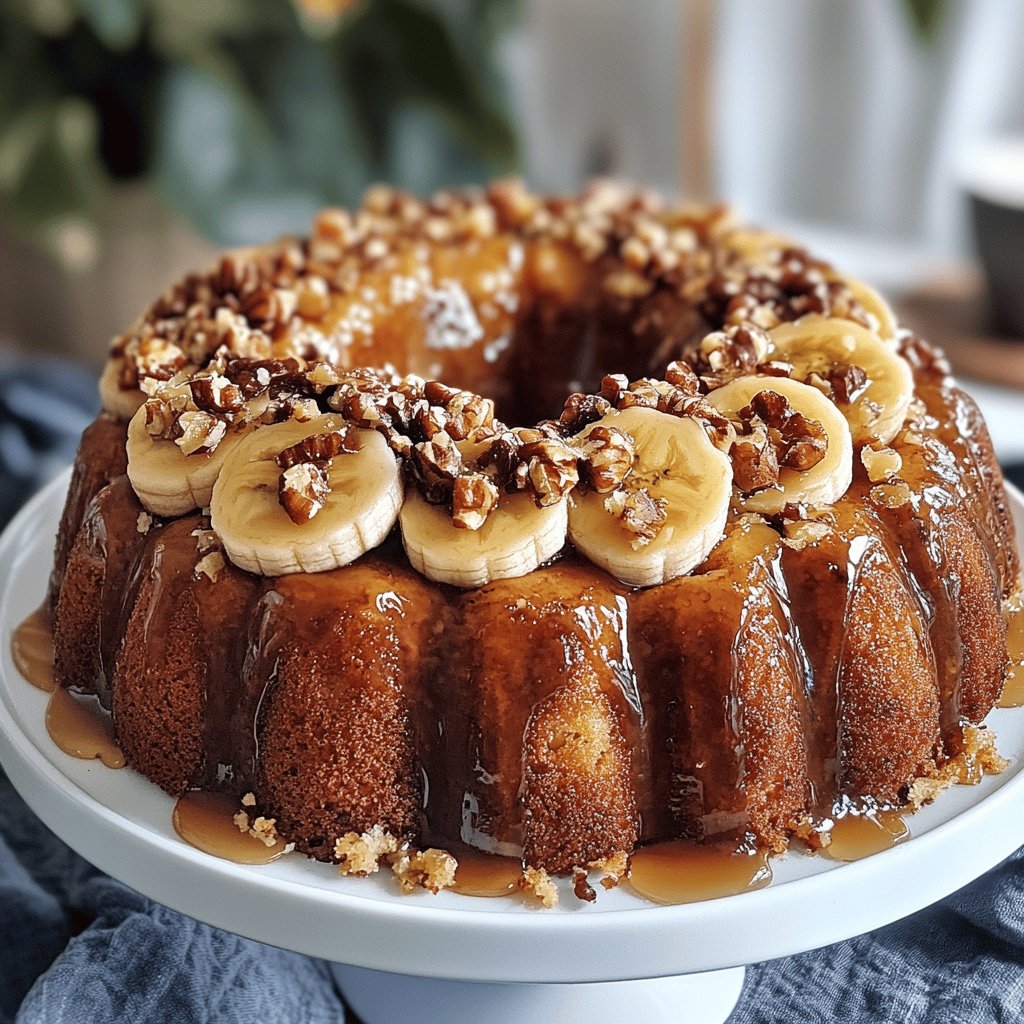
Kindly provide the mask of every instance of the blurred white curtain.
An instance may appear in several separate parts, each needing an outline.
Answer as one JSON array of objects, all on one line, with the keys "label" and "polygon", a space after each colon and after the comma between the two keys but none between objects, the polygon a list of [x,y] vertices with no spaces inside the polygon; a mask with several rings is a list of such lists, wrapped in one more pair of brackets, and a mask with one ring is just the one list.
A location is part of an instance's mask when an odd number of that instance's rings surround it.
[{"label": "blurred white curtain", "polygon": [[833,222],[844,227],[915,241],[936,252],[960,249],[964,240],[964,209],[957,181],[959,165],[971,148],[994,134],[1024,130],[1024,4],[1017,0],[949,0],[935,42],[924,44],[912,33],[901,0],[722,0],[719,6],[714,67],[716,176],[722,191],[757,217]]},{"label": "blurred white curtain", "polygon": [[956,252],[965,246],[964,208],[957,183],[957,165],[974,143],[1003,131],[1024,131],[1024,0],[948,0],[936,40],[927,45],[913,34],[902,0],[588,0],[528,0],[525,31],[509,46],[510,62],[519,99],[529,177],[540,188],[569,189],[594,170],[607,170],[675,192],[681,181],[681,124],[695,68],[680,69],[696,4],[710,3],[714,27],[709,53],[712,153],[716,191],[754,219],[772,223],[801,223],[900,240],[936,253]]}]

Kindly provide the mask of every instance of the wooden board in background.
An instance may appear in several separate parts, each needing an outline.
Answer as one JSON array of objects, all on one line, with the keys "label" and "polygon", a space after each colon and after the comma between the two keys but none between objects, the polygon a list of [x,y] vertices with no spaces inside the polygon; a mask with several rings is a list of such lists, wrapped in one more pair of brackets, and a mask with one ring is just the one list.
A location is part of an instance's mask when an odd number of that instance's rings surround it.
[{"label": "wooden board in background", "polygon": [[979,278],[968,270],[928,283],[893,300],[900,322],[944,349],[956,375],[1024,391],[1024,338],[1010,339],[997,337],[988,332],[983,292]]}]

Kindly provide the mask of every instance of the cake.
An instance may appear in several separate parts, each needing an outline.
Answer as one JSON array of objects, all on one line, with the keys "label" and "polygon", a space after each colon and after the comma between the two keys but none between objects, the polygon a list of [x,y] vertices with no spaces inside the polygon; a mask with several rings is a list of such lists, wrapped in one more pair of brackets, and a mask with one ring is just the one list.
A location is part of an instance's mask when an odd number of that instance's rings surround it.
[{"label": "cake", "polygon": [[259,822],[306,854],[364,871],[385,856],[430,879],[422,851],[481,851],[519,857],[534,880],[602,865],[616,876],[637,846],[671,838],[728,839],[777,854],[796,837],[821,847],[838,817],[914,805],[977,764],[999,767],[982,722],[999,697],[1008,661],[1004,604],[1019,587],[1019,566],[1003,483],[982,418],[934,348],[901,327],[878,294],[780,237],[736,225],[725,209],[669,207],[648,194],[600,182],[572,199],[543,198],[507,181],[479,193],[445,193],[425,202],[389,189],[373,189],[358,212],[324,211],[309,237],[230,255],[161,296],[113,346],[101,386],[105,410],[83,435],[59,532],[49,595],[58,685],[100,698],[129,765],[176,797],[194,789],[226,792],[239,804],[241,829]]}]

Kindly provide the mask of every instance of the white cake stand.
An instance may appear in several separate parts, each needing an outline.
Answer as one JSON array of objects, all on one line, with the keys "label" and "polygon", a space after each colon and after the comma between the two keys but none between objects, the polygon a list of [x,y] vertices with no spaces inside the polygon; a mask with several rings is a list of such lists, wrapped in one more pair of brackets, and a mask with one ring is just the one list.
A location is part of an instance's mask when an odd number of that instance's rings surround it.
[{"label": "white cake stand", "polygon": [[[171,827],[172,800],[129,769],[115,770],[64,755],[46,735],[43,718],[47,696],[26,683],[14,668],[9,650],[12,631],[42,600],[52,555],[52,542],[68,479],[65,474],[28,503],[0,540],[0,761],[17,789],[46,825],[90,862],[146,895],[202,921],[262,941],[335,962],[338,981],[353,1007],[369,1024],[540,1021],[722,1022],[740,995],[744,965],[824,946],[894,921],[944,897],[992,867],[1024,842],[1024,711],[994,711],[989,719],[1012,766],[975,787],[957,787],[911,818],[911,841],[851,865],[793,853],[774,862],[775,880],[767,889],[685,906],[654,906],[633,896],[626,887],[600,894],[594,906],[576,902],[567,886],[560,908],[542,912],[514,899],[476,899],[451,893],[399,895],[384,877],[341,879],[332,868],[293,854],[265,866],[242,866],[204,854],[181,841]],[[1011,495],[1017,528],[1024,537],[1024,496]]]}]

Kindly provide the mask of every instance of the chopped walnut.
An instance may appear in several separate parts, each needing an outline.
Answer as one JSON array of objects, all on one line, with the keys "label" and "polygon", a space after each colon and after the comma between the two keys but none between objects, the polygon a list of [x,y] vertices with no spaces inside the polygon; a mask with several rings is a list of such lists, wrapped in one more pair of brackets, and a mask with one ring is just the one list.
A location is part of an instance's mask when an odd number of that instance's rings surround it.
[{"label": "chopped walnut", "polygon": [[544,438],[527,442],[520,447],[518,454],[521,464],[525,464],[529,480],[533,490],[535,503],[539,508],[556,504],[564,498],[579,480],[578,467],[578,453],[560,440]]},{"label": "chopped walnut", "polygon": [[635,535],[631,543],[633,549],[638,549],[652,542],[658,535],[667,518],[667,502],[663,499],[653,498],[646,488],[630,489],[623,488],[612,493],[604,501],[604,508],[618,518],[625,529]]},{"label": "chopped walnut", "polygon": [[471,530],[478,530],[484,523],[488,515],[498,506],[498,490],[489,478],[483,473],[471,473],[457,478],[454,483],[452,498],[452,521],[456,526]]},{"label": "chopped walnut", "polygon": [[213,451],[226,434],[227,427],[224,421],[208,413],[196,410],[182,412],[177,419],[178,429],[182,432],[174,441],[186,456],[200,451],[209,452]]},{"label": "chopped walnut", "polygon": [[575,895],[579,900],[592,903],[596,901],[597,895],[594,889],[588,881],[587,870],[580,868],[573,869],[573,890]]},{"label": "chopped walnut", "polygon": [[700,354],[707,367],[723,381],[731,376],[753,373],[769,352],[771,344],[766,332],[753,324],[728,325],[722,330],[705,335],[700,344]]},{"label": "chopped walnut", "polygon": [[313,462],[302,462],[291,465],[282,472],[279,481],[279,502],[295,524],[300,525],[313,519],[324,506],[330,494],[329,472],[324,466]]},{"label": "chopped walnut", "polygon": [[154,521],[152,516],[148,513],[143,511],[138,514],[136,525],[137,532],[141,534],[146,534],[152,526]]},{"label": "chopped walnut", "polygon": [[735,484],[743,495],[750,495],[777,486],[779,478],[779,464],[775,448],[767,443],[758,445],[747,441],[737,441],[732,446],[729,453],[732,463]]},{"label": "chopped walnut", "polygon": [[382,859],[399,851],[400,844],[397,838],[378,824],[364,833],[349,832],[337,840],[334,847],[334,857],[339,863],[339,872],[343,875],[353,875],[364,876],[376,872]]},{"label": "chopped walnut", "polygon": [[255,807],[257,801],[254,793],[250,791],[244,794],[241,799],[241,803],[243,807]]},{"label": "chopped walnut", "polygon": [[197,375],[190,380],[189,384],[193,400],[198,409],[214,415],[237,412],[242,408],[245,397],[239,387],[222,374],[215,373],[207,375]]},{"label": "chopped walnut", "polygon": [[754,396],[749,405],[740,411],[739,420],[748,428],[757,419],[767,427],[770,443],[777,448],[777,460],[779,466],[803,472],[818,464],[825,455],[828,441],[823,425],[818,421],[809,418],[794,410],[783,396],[771,390],[765,390]]},{"label": "chopped walnut", "polygon": [[870,381],[865,371],[860,367],[852,365],[837,365],[830,370],[827,377],[835,401],[842,404],[849,404],[855,402],[866,390],[870,386]]},{"label": "chopped walnut", "polygon": [[215,582],[226,566],[225,558],[222,552],[218,550],[214,550],[200,558],[196,564],[195,569],[196,576],[201,574],[206,576],[211,582]]},{"label": "chopped walnut", "polygon": [[633,466],[635,455],[635,445],[632,437],[624,431],[611,426],[597,425],[590,430],[580,444],[582,459],[580,463],[581,477],[591,489],[599,493],[608,493],[620,487]]},{"label": "chopped walnut", "polygon": [[865,468],[870,482],[878,484],[889,480],[898,475],[902,467],[902,459],[899,453],[890,447],[883,447],[865,446],[860,453],[861,461]]},{"label": "chopped walnut", "polygon": [[284,470],[303,463],[327,464],[337,455],[354,453],[360,450],[358,439],[358,431],[353,425],[347,425],[342,429],[314,434],[281,451],[275,458],[276,464]]}]

